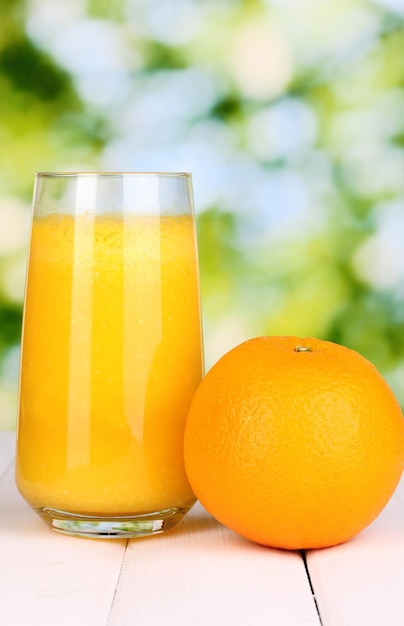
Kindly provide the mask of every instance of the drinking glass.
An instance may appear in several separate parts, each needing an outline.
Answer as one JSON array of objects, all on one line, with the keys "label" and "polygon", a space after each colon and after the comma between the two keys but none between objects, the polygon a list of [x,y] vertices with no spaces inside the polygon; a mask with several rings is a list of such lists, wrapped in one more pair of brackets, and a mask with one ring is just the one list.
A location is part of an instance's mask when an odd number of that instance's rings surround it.
[{"label": "drinking glass", "polygon": [[197,252],[191,175],[187,173],[80,173],[38,173],[35,180],[31,241],[28,262],[22,340],[17,441],[16,482],[23,497],[51,528],[64,534],[95,537],[136,537],[162,532],[175,526],[196,500],[185,474],[183,459],[183,433],[188,406],[202,376],[203,365]]}]

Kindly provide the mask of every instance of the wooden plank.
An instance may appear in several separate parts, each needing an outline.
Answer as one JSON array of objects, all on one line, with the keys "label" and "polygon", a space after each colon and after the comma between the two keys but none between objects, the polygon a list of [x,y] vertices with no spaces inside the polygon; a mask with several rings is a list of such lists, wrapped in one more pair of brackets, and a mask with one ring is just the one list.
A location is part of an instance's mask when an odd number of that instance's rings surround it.
[{"label": "wooden plank", "polygon": [[[106,626],[119,577],[126,546],[126,540],[98,540],[82,539],[64,536],[51,531],[30,508],[18,493],[14,483],[14,468],[10,467],[0,484],[0,623],[9,626],[69,626],[73,624],[91,626]],[[9,443],[1,436],[0,445],[1,459]]]},{"label": "wooden plank", "polygon": [[301,556],[297,553],[279,551],[259,546],[247,541],[223,527],[210,517],[198,503],[177,528],[159,537],[130,541],[121,575],[120,582],[108,626],[121,626],[137,624],[144,626],[154,626],[159,623],[171,626],[188,623],[194,626],[215,626],[220,624],[265,623],[269,624],[319,626],[319,621]]},{"label": "wooden plank", "polygon": [[15,431],[0,431],[0,481],[2,476],[8,468],[12,465],[14,461],[15,451]]},{"label": "wooden plank", "polygon": [[395,495],[376,521],[351,541],[333,548],[309,552],[307,556],[308,567],[324,626],[357,626],[362,623],[368,626],[404,626],[404,478],[402,480]]}]

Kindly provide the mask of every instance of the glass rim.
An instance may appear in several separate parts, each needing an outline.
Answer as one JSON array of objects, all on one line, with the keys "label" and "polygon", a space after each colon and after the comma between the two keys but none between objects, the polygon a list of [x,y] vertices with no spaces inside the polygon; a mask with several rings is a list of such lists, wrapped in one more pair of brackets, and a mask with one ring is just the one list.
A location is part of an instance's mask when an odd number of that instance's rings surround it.
[{"label": "glass rim", "polygon": [[107,178],[120,177],[139,177],[144,176],[148,177],[187,178],[191,178],[192,174],[189,172],[142,171],[63,171],[59,172],[43,171],[39,171],[34,175],[38,178],[65,178],[92,177]]}]

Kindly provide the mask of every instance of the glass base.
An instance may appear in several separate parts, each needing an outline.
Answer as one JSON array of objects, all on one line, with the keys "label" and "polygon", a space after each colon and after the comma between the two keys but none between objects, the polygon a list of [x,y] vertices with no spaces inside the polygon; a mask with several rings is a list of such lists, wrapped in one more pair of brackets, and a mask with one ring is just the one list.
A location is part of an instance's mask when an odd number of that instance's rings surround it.
[{"label": "glass base", "polygon": [[164,532],[171,529],[178,524],[190,508],[172,508],[154,512],[121,516],[105,515],[90,515],[73,513],[46,507],[35,510],[45,522],[56,532],[77,537],[118,539],[127,538],[144,537]]}]

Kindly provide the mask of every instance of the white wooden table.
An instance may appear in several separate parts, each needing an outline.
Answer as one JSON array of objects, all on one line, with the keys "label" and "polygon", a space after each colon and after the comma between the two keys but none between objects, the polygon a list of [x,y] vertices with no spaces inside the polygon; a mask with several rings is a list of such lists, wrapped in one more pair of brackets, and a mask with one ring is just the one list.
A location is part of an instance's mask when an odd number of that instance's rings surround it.
[{"label": "white wooden table", "polygon": [[152,626],[216,626],[262,624],[274,626],[404,626],[404,480],[400,485],[389,505],[371,526],[350,542],[330,549],[310,551],[306,554],[269,549],[251,543],[218,524],[198,504],[174,530],[151,538],[127,540],[94,540],[69,537],[52,532],[23,501],[14,486],[14,458],[15,436],[13,432],[0,432],[0,625],[5,626],[123,626],[127,625]]}]

